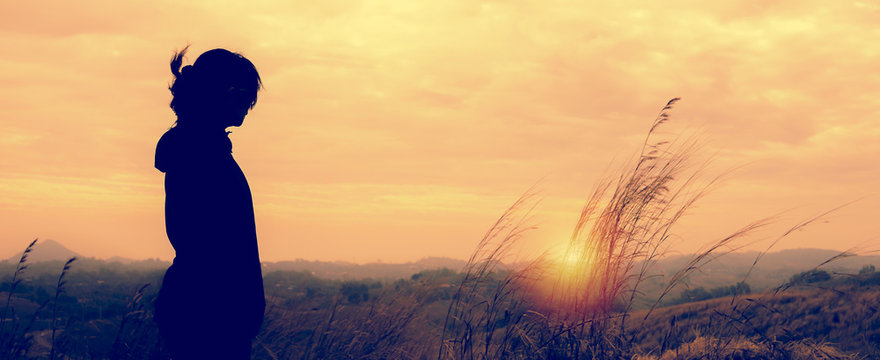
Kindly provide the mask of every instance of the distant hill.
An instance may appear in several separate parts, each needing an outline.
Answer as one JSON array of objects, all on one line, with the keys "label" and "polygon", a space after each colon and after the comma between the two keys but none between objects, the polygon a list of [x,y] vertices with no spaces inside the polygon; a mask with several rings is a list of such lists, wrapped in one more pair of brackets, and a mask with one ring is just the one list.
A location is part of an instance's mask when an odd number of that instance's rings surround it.
[{"label": "distant hill", "polygon": [[347,279],[356,280],[369,278],[376,279],[394,279],[407,278],[420,271],[447,268],[459,272],[467,263],[462,260],[440,257],[428,257],[415,262],[410,262],[401,264],[379,263],[357,264],[346,262],[333,262],[311,261],[301,259],[293,261],[284,261],[269,263],[263,263],[263,274],[274,271],[305,271],[322,278],[329,279]]},{"label": "distant hill", "polygon": [[[426,270],[446,268],[457,271],[461,270],[465,266],[466,261],[441,257],[427,257],[418,261],[399,264],[379,263],[358,264],[339,261],[334,262],[299,260],[292,261],[266,262],[262,264],[264,274],[273,271],[304,271],[321,278],[341,280],[357,280],[369,278],[379,280],[393,280],[410,277],[414,274]],[[99,259],[83,256],[70,250],[54,239],[38,240],[33,250],[29,253],[27,261],[34,272],[41,271],[44,267],[49,271],[55,271],[51,263],[62,262],[72,257],[80,258],[74,268],[109,266],[116,267],[120,266],[133,270],[142,270],[163,269],[169,266],[170,262],[155,259],[137,260],[116,256],[106,259]],[[0,262],[12,267],[18,263],[22,253],[18,253]]]},{"label": "distant hill", "polygon": [[[822,265],[826,261],[840,255],[840,251],[821,249],[790,249],[764,254],[755,265],[756,258],[760,254],[756,251],[729,253],[718,257],[691,274],[688,280],[692,286],[713,287],[731,285],[743,280],[754,264],[754,268],[745,281],[751,285],[753,290],[760,290],[779,285],[794,274],[814,268],[821,265],[821,269],[834,273],[856,274],[864,265],[874,265],[880,267],[880,256],[874,255],[849,256],[841,257]],[[652,274],[663,275],[660,279],[668,277],[683,267],[693,255],[679,255],[662,259],[653,267]]]},{"label": "distant hill", "polygon": [[[64,261],[72,257],[80,257],[81,255],[67,248],[55,240],[49,239],[38,240],[31,252],[28,255],[27,262],[32,263],[61,260]],[[22,251],[4,260],[5,262],[18,263],[24,251],[22,248]]]},{"label": "distant hill", "polygon": [[[456,271],[461,271],[466,264],[463,260],[442,257],[428,257],[417,261],[397,264],[387,263],[358,264],[340,261],[331,262],[302,260],[270,262],[262,263],[264,273],[275,271],[304,271],[325,279],[345,279],[356,280],[370,278],[378,280],[394,280],[409,277],[420,271],[447,268]],[[765,254],[755,266],[752,272],[746,280],[755,292],[779,285],[794,274],[811,269],[840,254],[840,251],[821,249],[790,249]],[[715,287],[732,285],[744,279],[759,253],[752,251],[725,254],[716,258],[691,274],[687,280],[689,286]],[[677,255],[660,259],[651,267],[650,274],[655,275],[642,284],[644,292],[650,293],[661,289],[670,276],[683,267],[693,255]],[[87,259],[54,240],[47,239],[38,241],[28,258],[28,263],[33,264],[44,262],[62,262],[72,257],[79,257],[81,263]],[[850,256],[839,258],[820,267],[832,273],[857,273],[865,264],[880,267],[880,255],[866,256]],[[136,260],[115,256],[108,259],[89,259],[94,262],[117,266],[124,266],[134,269],[164,269],[171,263],[156,259]],[[16,264],[21,256],[19,252],[1,262]]]},{"label": "distant hill", "polygon": [[117,256],[113,256],[104,260],[108,262],[117,262],[123,264],[130,264],[135,262],[138,261],[133,259]]},{"label": "distant hill", "polygon": [[[805,248],[782,250],[765,254],[755,266],[760,270],[768,271],[819,266],[823,262],[841,254],[841,251],[822,249]],[[713,267],[728,268],[740,268],[752,266],[759,254],[757,251],[749,251],[724,254],[713,260]],[[880,256],[863,255],[861,256],[848,256],[837,259],[823,266],[834,268],[851,268],[867,262],[880,260]],[[692,255],[678,255],[663,259],[657,264],[669,269],[681,267]]]}]

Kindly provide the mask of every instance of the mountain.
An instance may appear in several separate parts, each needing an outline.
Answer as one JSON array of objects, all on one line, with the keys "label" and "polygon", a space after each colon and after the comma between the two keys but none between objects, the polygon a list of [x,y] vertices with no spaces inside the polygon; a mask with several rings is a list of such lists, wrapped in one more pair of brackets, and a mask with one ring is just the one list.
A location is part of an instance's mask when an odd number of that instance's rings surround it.
[{"label": "mountain", "polygon": [[[43,240],[37,240],[37,241],[32,250],[28,255],[27,260],[28,263],[33,263],[58,260],[65,261],[73,257],[80,257],[81,255],[67,248],[58,242],[51,239],[47,239]],[[12,263],[18,263],[22,255],[23,251],[8,258],[4,261]]]}]

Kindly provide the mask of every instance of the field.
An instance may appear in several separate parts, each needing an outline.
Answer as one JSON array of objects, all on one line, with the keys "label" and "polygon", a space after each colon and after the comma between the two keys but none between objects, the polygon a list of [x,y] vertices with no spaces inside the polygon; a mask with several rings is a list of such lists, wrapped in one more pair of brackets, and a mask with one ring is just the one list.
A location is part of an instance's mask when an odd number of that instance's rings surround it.
[{"label": "field", "polygon": [[[699,271],[773,221],[770,217],[756,220],[706,246],[704,251],[681,258],[677,266],[657,273],[656,267],[674,236],[674,225],[719,179],[702,177],[703,167],[692,165],[690,160],[699,145],[693,140],[654,140],[655,130],[670,118],[667,113],[677,99],[665,105],[652,125],[637,158],[616,176],[601,182],[586,201],[566,253],[560,258],[538,257],[528,264],[505,265],[508,253],[530,229],[530,211],[539,199],[529,190],[493,223],[462,268],[422,271],[398,280],[336,280],[317,277],[308,272],[279,270],[263,272],[269,309],[252,351],[255,359],[842,359],[879,357],[880,325],[877,306],[880,295],[880,277],[871,265],[851,274],[829,273],[824,269],[855,254],[844,251],[800,273],[792,273],[775,287],[753,286],[757,265],[779,240],[822,219],[825,214],[806,219],[782,231],[746,270],[708,288],[688,286]],[[152,320],[152,303],[160,283],[162,268],[136,268],[87,259],[29,264],[30,244],[19,262],[4,265],[1,292],[5,301],[1,326],[3,358],[128,359],[168,359]]]},{"label": "field", "polygon": [[[643,322],[647,309],[634,310],[628,320],[628,331],[618,339],[607,339],[608,345],[630,341],[627,348],[614,350],[620,357],[659,358],[698,358],[709,353],[752,354],[717,358],[776,358],[794,349],[816,351],[830,358],[846,358],[850,354],[857,358],[878,358],[880,338],[880,273],[866,271],[861,274],[799,284],[778,293],[772,291],[739,295],[659,307]],[[424,271],[396,281],[352,281],[320,279],[306,272],[278,271],[265,274],[269,311],[253,355],[259,359],[379,358],[430,359],[438,357],[445,317],[464,274],[447,269]],[[133,359],[166,358],[151,319],[151,307],[163,269],[136,269],[120,264],[82,258],[72,263],[60,295],[55,299],[58,271],[65,265],[60,262],[35,263],[28,269],[31,279],[18,285],[9,307],[15,314],[4,323],[4,358],[48,358],[52,350],[53,309],[57,300],[55,352],[58,358],[124,358]],[[524,324],[533,320],[524,309],[539,308],[538,304],[511,304],[497,311],[491,325],[480,321],[480,329],[471,330],[495,351],[505,348],[514,353],[524,339],[508,332],[508,328],[526,329]],[[485,296],[496,294],[506,274],[496,273],[486,279]],[[6,300],[11,282],[11,273],[5,275],[0,294]],[[499,339],[486,341],[487,325]],[[13,264],[4,264],[3,270],[14,270]],[[474,352],[472,358],[483,358],[484,353]],[[549,355],[536,358],[562,358]],[[819,356],[814,353],[799,358]]]}]

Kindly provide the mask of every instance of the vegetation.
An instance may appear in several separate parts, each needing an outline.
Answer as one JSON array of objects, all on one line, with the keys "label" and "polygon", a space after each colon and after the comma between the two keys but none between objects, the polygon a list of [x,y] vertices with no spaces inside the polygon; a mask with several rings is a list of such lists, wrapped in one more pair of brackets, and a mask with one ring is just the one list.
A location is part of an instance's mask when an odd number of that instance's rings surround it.
[{"label": "vegetation", "polygon": [[[674,226],[718,179],[703,179],[701,166],[691,166],[691,155],[699,146],[694,140],[658,141],[653,138],[677,99],[673,99],[660,111],[633,163],[622,170],[621,175],[601,183],[587,200],[574,229],[566,253],[559,259],[546,255],[518,267],[500,266],[505,257],[530,228],[530,214],[537,201],[531,189],[510,207],[485,234],[461,272],[446,269],[423,271],[401,280],[330,280],[301,271],[267,271],[264,275],[268,308],[263,327],[255,342],[253,357],[265,359],[802,359],[846,359],[878,355],[880,278],[871,265],[852,275],[829,273],[822,266],[851,254],[842,253],[768,291],[754,294],[748,283],[755,265],[779,240],[821,218],[824,214],[805,220],[777,236],[740,279],[722,287],[685,289],[673,299],[690,275],[726,252],[739,248],[741,239],[771,222],[771,218],[759,220],[713,242],[702,251],[682,261],[682,266],[657,283],[650,270],[671,242]],[[138,359],[168,359],[152,320],[152,301],[161,282],[162,269],[127,270],[84,261],[47,263],[56,270],[50,273],[29,272],[27,257],[33,247],[32,242],[0,287],[7,299],[0,323],[3,358]],[[657,287],[646,293],[646,285]]]},{"label": "vegetation", "polygon": [[692,302],[704,301],[705,300],[724,297],[751,294],[750,286],[744,282],[740,282],[734,285],[712,288],[708,290],[702,287],[698,287],[691,289],[687,289],[683,290],[679,298],[676,299],[669,302],[670,305]]},{"label": "vegetation", "polygon": [[[305,272],[280,271],[267,273],[264,278],[270,305],[264,327],[255,346],[254,356],[261,359],[376,358],[427,359],[437,358],[444,318],[464,274],[446,269],[421,272],[397,281],[346,281],[322,279]],[[754,328],[730,326],[731,296],[673,306],[658,307],[646,322],[639,323],[648,309],[634,311],[629,318],[632,353],[642,359],[676,359],[697,358],[696,353],[728,354],[730,359],[748,353],[759,358],[776,349],[788,355],[798,349],[818,349],[835,355],[847,351],[876,356],[875,344],[880,342],[880,322],[876,304],[880,301],[880,273],[865,273],[793,286],[784,293],[738,294],[737,303],[761,302],[748,315]],[[161,278],[161,271],[134,276],[122,266],[111,266],[101,271],[87,271],[91,264],[77,260],[65,276],[67,283],[59,296],[56,347],[59,357],[88,359],[163,358],[164,354],[151,318],[151,303],[159,284],[144,286],[142,280],[151,276],[158,282]],[[17,316],[10,316],[5,325],[3,358],[47,358],[50,354],[52,303],[63,262],[36,265],[21,272],[10,306]],[[526,299],[515,307],[500,308],[491,326],[510,350],[523,347],[517,334],[507,334],[507,330],[525,326],[537,313],[529,313],[530,302],[540,299]],[[490,299],[513,272],[494,272],[483,279],[478,296]],[[12,284],[10,275],[2,281],[3,297]],[[354,289],[359,299],[350,299],[344,289]],[[103,294],[98,302],[88,299],[95,294]],[[9,336],[13,327],[18,329],[15,336]],[[487,332],[473,328],[471,334]],[[47,276],[54,267],[55,277]]]},{"label": "vegetation", "polygon": [[792,276],[788,283],[793,284],[807,284],[819,282],[827,281],[831,279],[831,275],[823,270],[814,269],[812,270],[806,271]]},{"label": "vegetation", "polygon": [[[628,358],[680,348],[683,342],[664,335],[661,341],[640,346],[633,346],[666,296],[685,281],[690,274],[729,249],[738,247],[739,240],[770,223],[770,218],[756,221],[708,245],[706,249],[687,260],[679,270],[673,273],[655,299],[642,299],[640,288],[650,277],[649,269],[663,253],[673,233],[672,228],[716,180],[700,181],[701,168],[688,172],[688,158],[697,146],[694,141],[655,141],[652,137],[658,127],[669,119],[667,112],[678,99],[672,99],[661,111],[651,128],[640,153],[632,166],[625,168],[618,178],[600,184],[587,201],[573,232],[567,252],[561,261],[539,261],[499,279],[490,276],[494,267],[521,235],[528,215],[528,193],[501,217],[480,243],[465,272],[445,322],[439,358],[462,359],[517,358],[571,359]],[[742,323],[750,324],[749,311],[762,303],[738,301],[735,296],[745,294],[748,272],[738,286],[731,288],[733,312],[725,318],[725,329],[740,329],[740,336],[746,335]],[[821,215],[797,224],[777,237],[770,248],[781,239],[819,219]],[[632,312],[641,301],[647,302],[647,309],[637,314]],[[551,289],[534,290],[546,284],[548,279],[552,284]],[[518,219],[515,215],[517,208],[525,208]],[[781,357],[781,348],[770,346]],[[487,295],[480,289],[493,289]]]}]

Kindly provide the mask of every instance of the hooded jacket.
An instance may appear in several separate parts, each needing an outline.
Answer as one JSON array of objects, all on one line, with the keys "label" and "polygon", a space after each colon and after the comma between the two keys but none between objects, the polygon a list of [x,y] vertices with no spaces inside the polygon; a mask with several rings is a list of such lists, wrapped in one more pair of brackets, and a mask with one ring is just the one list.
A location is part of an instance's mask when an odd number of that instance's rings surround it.
[{"label": "hooded jacket", "polygon": [[254,337],[258,331],[263,319],[265,302],[255,226],[252,196],[245,176],[232,156],[232,146],[227,132],[206,133],[177,126],[167,131],[157,143],[155,167],[165,174],[165,215],[166,233],[175,251],[174,261],[167,271],[156,304],[156,320],[160,330],[174,338],[182,338],[195,336]]}]

